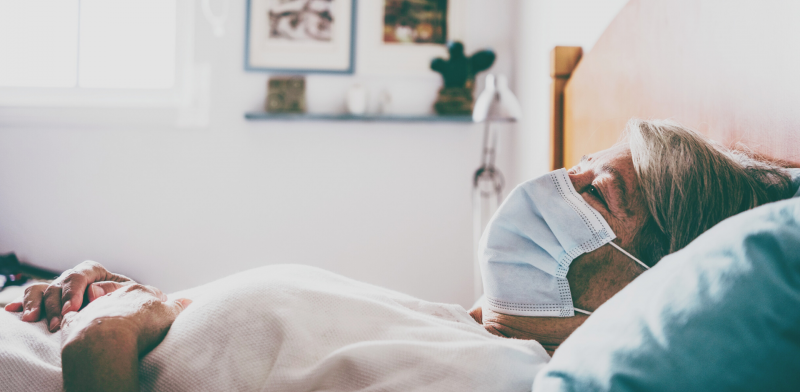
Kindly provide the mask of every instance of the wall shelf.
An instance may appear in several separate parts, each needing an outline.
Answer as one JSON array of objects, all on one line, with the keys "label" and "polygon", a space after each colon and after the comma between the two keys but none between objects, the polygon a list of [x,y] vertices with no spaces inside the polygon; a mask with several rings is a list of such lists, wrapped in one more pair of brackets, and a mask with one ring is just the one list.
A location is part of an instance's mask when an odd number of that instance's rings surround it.
[{"label": "wall shelf", "polygon": [[433,114],[427,115],[363,115],[341,114],[327,114],[305,113],[300,114],[286,113],[270,113],[257,111],[245,113],[245,119],[252,121],[345,121],[368,122],[438,122],[461,123],[472,123],[472,115],[437,115]]}]

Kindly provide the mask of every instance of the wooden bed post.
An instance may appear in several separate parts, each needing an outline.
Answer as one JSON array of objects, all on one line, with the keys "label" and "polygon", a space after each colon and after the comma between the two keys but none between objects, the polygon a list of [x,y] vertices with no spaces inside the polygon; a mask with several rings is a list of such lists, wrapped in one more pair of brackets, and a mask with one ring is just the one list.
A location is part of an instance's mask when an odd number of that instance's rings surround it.
[{"label": "wooden bed post", "polygon": [[550,75],[552,79],[550,98],[551,159],[551,171],[564,167],[564,92],[565,86],[582,55],[582,48],[571,46],[556,46],[551,52]]}]

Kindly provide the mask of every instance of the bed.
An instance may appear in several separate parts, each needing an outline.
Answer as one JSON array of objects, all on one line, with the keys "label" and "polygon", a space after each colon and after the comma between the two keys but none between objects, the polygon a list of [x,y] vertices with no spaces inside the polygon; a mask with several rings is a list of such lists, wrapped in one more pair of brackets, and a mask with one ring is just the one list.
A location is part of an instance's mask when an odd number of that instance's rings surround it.
[{"label": "bed", "polygon": [[[800,273],[800,200],[796,198],[768,204],[723,221],[678,252],[665,258],[609,300],[566,340],[534,382],[534,391],[575,391],[796,390],[800,382],[800,285],[794,284]],[[579,47],[559,46],[551,51],[551,168],[575,166],[583,156],[612,146],[623,139],[623,131],[629,118],[670,119],[695,129],[723,145],[745,149],[791,168],[800,164],[800,58],[800,1],[631,0],[620,12],[588,53]]]},{"label": "bed", "polygon": [[[609,147],[618,141],[629,118],[672,118],[726,144],[744,143],[756,153],[784,161],[788,166],[800,163],[800,71],[800,32],[795,19],[800,13],[800,2],[701,0],[632,0],[611,24],[590,52],[585,53],[578,47],[556,47],[552,53],[552,95],[551,128],[552,168],[571,167],[584,155]],[[625,328],[601,322],[627,320],[612,313],[615,306],[632,314],[646,315],[654,309],[643,304],[632,289],[654,287],[666,281],[649,272],[650,279],[628,287],[601,308],[562,346],[534,383],[534,390],[569,390],[550,383],[566,376],[585,383],[571,390],[691,390],[699,384],[679,383],[680,371],[673,384],[657,383],[664,388],[636,388],[650,381],[644,371],[633,375],[640,378],[606,377],[571,370],[570,366],[582,369],[609,364],[621,356],[604,357],[603,346],[575,342],[577,338],[603,342],[614,341]],[[743,232],[737,236],[715,230],[706,243],[742,242],[753,238],[747,229],[758,218],[765,233],[771,228],[785,235],[786,258],[780,268],[793,261],[795,268],[782,270],[795,286],[783,294],[796,297],[775,304],[767,298],[747,316],[750,321],[764,315],[796,326],[794,334],[786,334],[794,345],[800,342],[800,300],[800,255],[800,205],[780,205],[778,209],[740,218],[732,223]],[[617,340],[630,343],[626,355],[648,365],[651,372],[693,364],[687,359],[667,364],[670,354],[688,358],[693,352],[666,350],[658,353],[661,362],[646,362],[632,333]],[[693,258],[718,257],[720,263],[739,261],[727,257],[728,252],[694,246],[676,267],[688,266]],[[713,387],[741,381],[735,378],[724,379],[705,368],[694,366],[692,375]],[[787,375],[800,359],[800,349],[786,344],[779,348],[791,354],[778,358],[783,367],[774,368]],[[145,363],[147,374],[166,373],[153,362],[170,360],[169,345],[162,345]],[[182,366],[197,360],[217,360],[219,353],[196,344],[204,356],[189,352]],[[54,390],[58,390],[60,358],[55,354],[47,359]],[[697,353],[715,353],[699,346],[715,339],[695,334]],[[407,361],[411,370],[417,373],[420,361]],[[776,221],[775,216],[794,219],[788,225]],[[732,363],[728,377],[741,376]],[[735,316],[740,309],[729,308],[724,316]],[[698,271],[692,278],[708,277],[707,271]],[[682,293],[701,285],[691,281]],[[57,354],[58,341],[54,338],[49,343]],[[634,380],[626,386],[612,383],[620,380]],[[235,375],[249,367],[227,369]],[[761,366],[769,365],[771,358],[761,357]],[[796,376],[783,386],[800,384]],[[347,370],[332,369],[334,374],[347,375]],[[241,345],[255,349],[259,348],[246,340]],[[190,310],[202,309],[198,299]],[[764,389],[781,390],[762,382]],[[735,349],[726,358],[738,358]],[[759,352],[762,357],[772,352],[766,349]],[[534,364],[527,367],[532,374],[536,371]],[[744,391],[750,385],[738,383]],[[743,303],[753,298],[739,297]],[[714,308],[705,314],[715,316]],[[768,377],[767,372],[753,376]],[[775,314],[763,312],[781,309]],[[705,331],[700,324],[694,330]],[[444,390],[431,386],[427,390]],[[569,357],[570,352],[582,358]],[[188,374],[183,368],[177,374]]]},{"label": "bed", "polygon": [[620,12],[588,54],[575,47],[557,47],[552,51],[551,75],[553,79],[551,117],[552,168],[570,167],[578,162],[582,156],[611,146],[619,140],[626,122],[633,117],[645,119],[673,119],[727,145],[745,144],[755,152],[795,166],[800,162],[800,45],[797,17],[800,13],[800,3],[791,1],[661,0],[631,0]]}]

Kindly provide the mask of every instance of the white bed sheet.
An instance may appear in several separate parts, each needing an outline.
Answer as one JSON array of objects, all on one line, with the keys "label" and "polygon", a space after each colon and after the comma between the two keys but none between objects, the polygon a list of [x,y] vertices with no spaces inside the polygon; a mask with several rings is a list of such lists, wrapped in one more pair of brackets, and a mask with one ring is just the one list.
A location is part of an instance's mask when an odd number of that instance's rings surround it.
[{"label": "white bed sheet", "polygon": [[[529,391],[536,373],[549,361],[549,356],[537,342],[501,338],[490,334],[472,319],[461,306],[427,302],[393,291],[355,281],[315,268],[299,266],[271,266],[244,272],[172,296],[190,297],[194,302],[178,318],[162,344],[143,359],[140,369],[141,390],[176,391],[261,391],[479,391],[492,390]],[[61,390],[59,347],[61,335],[47,333],[43,322],[32,324],[19,322],[19,314],[3,313],[0,317],[0,368],[14,370],[0,372],[0,383],[5,391],[29,390],[32,383],[41,391]]]}]

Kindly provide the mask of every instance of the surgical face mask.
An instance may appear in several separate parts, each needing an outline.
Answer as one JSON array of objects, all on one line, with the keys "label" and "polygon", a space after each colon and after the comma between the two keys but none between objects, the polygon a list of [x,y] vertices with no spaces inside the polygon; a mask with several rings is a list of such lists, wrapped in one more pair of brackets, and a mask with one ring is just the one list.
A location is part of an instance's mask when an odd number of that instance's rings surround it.
[{"label": "surgical face mask", "polygon": [[650,268],[614,243],[615,235],[601,214],[590,206],[575,189],[565,169],[559,169],[517,186],[498,209],[483,234],[479,247],[479,258],[486,299],[485,306],[498,313],[525,316],[567,317],[574,316],[575,311],[591,314],[584,310],[574,308],[569,285],[566,278],[571,262],[578,256],[593,251],[606,244],[610,244],[645,268]]}]

